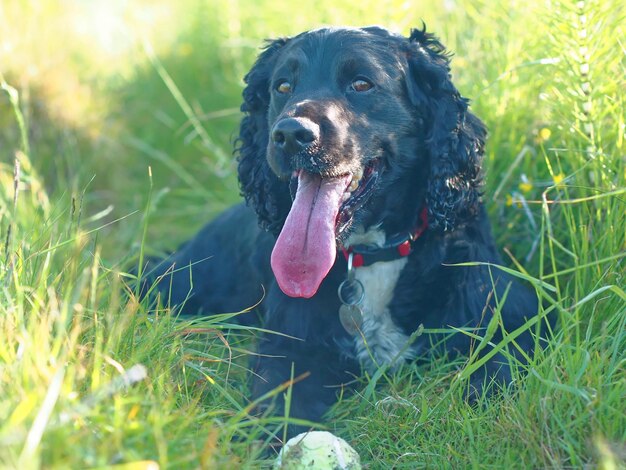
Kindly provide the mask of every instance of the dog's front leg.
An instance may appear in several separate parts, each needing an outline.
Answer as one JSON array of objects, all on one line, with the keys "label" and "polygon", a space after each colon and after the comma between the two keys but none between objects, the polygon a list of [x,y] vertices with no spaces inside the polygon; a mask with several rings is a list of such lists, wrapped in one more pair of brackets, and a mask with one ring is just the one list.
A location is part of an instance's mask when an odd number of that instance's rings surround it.
[{"label": "dog's front leg", "polygon": [[[279,292],[270,291],[268,295],[265,328],[276,333],[267,333],[260,339],[258,359],[254,368],[252,391],[255,399],[281,388],[285,390],[260,404],[259,408],[277,416],[287,414],[292,418],[314,422],[320,422],[325,412],[337,401],[337,396],[359,375],[359,364],[347,356],[341,347],[349,338],[339,322],[337,311],[339,305],[330,305],[328,298],[335,300],[336,296],[322,296],[310,299],[293,299]],[[288,436],[311,429],[311,425],[289,425]],[[284,388],[288,383],[291,388],[289,392]]]}]

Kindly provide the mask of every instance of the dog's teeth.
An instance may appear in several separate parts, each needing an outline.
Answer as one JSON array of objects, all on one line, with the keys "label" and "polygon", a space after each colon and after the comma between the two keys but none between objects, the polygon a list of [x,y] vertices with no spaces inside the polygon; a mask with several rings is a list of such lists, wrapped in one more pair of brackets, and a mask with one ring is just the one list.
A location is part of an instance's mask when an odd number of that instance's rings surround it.
[{"label": "dog's teeth", "polygon": [[359,180],[355,178],[353,178],[347,190],[351,192],[357,189],[359,182]]},{"label": "dog's teeth", "polygon": [[350,192],[344,192],[342,196],[342,203],[347,201],[350,197],[351,196]]},{"label": "dog's teeth", "polygon": [[353,177],[353,181],[355,181],[356,179],[357,182],[361,180],[364,174],[363,169],[359,169],[354,175]]}]

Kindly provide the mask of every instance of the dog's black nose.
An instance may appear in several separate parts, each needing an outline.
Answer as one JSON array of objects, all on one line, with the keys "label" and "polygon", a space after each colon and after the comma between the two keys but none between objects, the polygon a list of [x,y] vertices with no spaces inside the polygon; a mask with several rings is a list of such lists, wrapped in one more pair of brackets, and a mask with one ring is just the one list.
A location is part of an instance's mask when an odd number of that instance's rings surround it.
[{"label": "dog's black nose", "polygon": [[310,120],[305,118],[285,118],[278,121],[274,126],[272,130],[272,140],[275,146],[283,150],[288,156],[292,156],[313,145],[319,140],[320,134],[320,129],[318,125]]}]

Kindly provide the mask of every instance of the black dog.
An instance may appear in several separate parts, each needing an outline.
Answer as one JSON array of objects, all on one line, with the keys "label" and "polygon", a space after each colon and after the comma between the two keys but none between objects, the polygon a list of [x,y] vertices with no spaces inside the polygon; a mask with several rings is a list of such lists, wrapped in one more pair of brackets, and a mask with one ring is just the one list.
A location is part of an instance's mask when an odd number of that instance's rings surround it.
[{"label": "black dog", "polygon": [[[204,228],[197,236],[156,267],[152,274],[164,296],[186,314],[233,312],[247,308],[264,299],[257,310],[262,316],[263,327],[283,335],[266,334],[260,343],[260,355],[255,370],[254,395],[260,396],[291,378],[307,372],[311,375],[293,387],[291,416],[317,421],[336,399],[337,387],[352,381],[362,366],[370,369],[422,357],[431,351],[432,338],[425,334],[407,345],[410,335],[419,328],[485,327],[498,307],[507,331],[517,328],[538,311],[537,297],[501,271],[483,266],[450,266],[469,261],[500,263],[481,199],[481,162],[486,131],[481,121],[468,111],[468,103],[451,83],[448,57],[441,42],[423,30],[413,30],[408,39],[377,27],[358,29],[320,29],[269,43],[245,79],[238,153],[240,187],[247,203],[233,207]],[[496,355],[471,381],[477,390],[492,378],[503,383],[511,378],[504,356]],[[448,338],[445,347],[452,353],[468,354],[471,342],[468,335],[460,333]],[[516,339],[522,349],[530,350],[533,343],[529,333]],[[506,290],[506,304],[496,307]]]}]

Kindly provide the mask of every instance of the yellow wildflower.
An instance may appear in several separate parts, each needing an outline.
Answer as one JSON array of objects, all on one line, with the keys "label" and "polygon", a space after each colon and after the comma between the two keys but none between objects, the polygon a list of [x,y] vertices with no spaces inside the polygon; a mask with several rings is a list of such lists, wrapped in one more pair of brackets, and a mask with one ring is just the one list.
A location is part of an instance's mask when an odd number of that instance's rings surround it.
[{"label": "yellow wildflower", "polygon": [[545,127],[539,130],[536,135],[534,140],[536,144],[540,144],[548,140],[551,136],[551,131],[549,128]]},{"label": "yellow wildflower", "polygon": [[554,175],[553,178],[554,184],[559,187],[565,178],[565,176],[561,173]]},{"label": "yellow wildflower", "polygon": [[531,182],[525,181],[518,185],[519,189],[524,193],[528,193],[529,192],[533,189],[533,185]]}]

